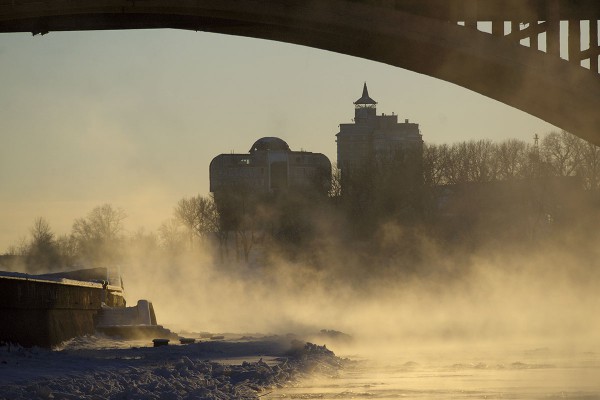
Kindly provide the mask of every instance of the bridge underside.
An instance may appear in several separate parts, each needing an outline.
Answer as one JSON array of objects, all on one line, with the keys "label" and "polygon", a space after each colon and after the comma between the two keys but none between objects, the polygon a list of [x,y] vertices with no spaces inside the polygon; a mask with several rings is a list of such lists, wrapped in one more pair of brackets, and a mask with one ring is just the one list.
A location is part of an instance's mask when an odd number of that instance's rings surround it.
[{"label": "bridge underside", "polygon": [[185,29],[260,38],[309,46],[378,61],[451,82],[512,106],[571,132],[600,146],[600,76],[594,72],[550,54],[522,46],[516,41],[466,28],[445,20],[406,12],[398,9],[370,5],[366,2],[342,0],[324,1],[279,1],[233,0],[207,1],[203,0],[139,1],[49,1],[42,3],[0,0],[0,32],[21,32],[44,33],[54,31],[161,28]]}]

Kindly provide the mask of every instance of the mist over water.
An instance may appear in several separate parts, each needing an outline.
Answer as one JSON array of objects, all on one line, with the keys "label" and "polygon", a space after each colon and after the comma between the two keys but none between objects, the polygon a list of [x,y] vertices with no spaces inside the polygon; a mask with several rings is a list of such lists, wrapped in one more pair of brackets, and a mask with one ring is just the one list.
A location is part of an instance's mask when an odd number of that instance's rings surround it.
[{"label": "mist over water", "polygon": [[297,248],[293,258],[274,241],[265,241],[254,248],[248,261],[236,259],[234,252],[223,258],[214,239],[194,240],[191,249],[186,235],[183,248],[168,250],[142,234],[137,240],[129,239],[121,250],[121,271],[129,306],[142,298],[153,302],[158,323],[184,335],[195,332],[230,333],[253,336],[290,334],[332,349],[337,355],[352,360],[337,376],[302,382],[267,394],[271,398],[507,398],[519,399],[558,398],[596,399],[600,397],[600,324],[596,315],[600,305],[600,251],[595,214],[583,206],[573,223],[546,228],[550,231],[534,240],[525,241],[483,234],[476,246],[467,239],[443,241],[424,230],[388,221],[378,226],[367,244],[348,239],[341,218],[318,209],[309,217],[316,230],[310,239]]},{"label": "mist over water", "polygon": [[[487,235],[477,245],[469,246],[469,237],[442,243],[426,231],[412,230],[392,220],[376,227],[370,241],[379,245],[371,246],[346,238],[346,222],[320,209],[309,216],[316,232],[292,258],[275,245],[256,248],[248,262],[219,258],[214,241],[196,241],[192,250],[168,252],[137,243],[126,248],[121,266],[129,306],[139,299],[152,300],[159,324],[177,331],[271,335],[292,334],[319,344],[325,344],[339,355],[356,360],[333,381],[304,382],[304,386],[284,392],[282,396],[305,398],[533,398],[600,398],[600,319],[600,237],[593,219],[580,212],[575,223],[559,227],[550,237],[530,243]],[[172,189],[153,181],[167,163],[155,162],[159,169],[137,174],[143,183],[134,187],[114,171],[136,169],[117,164],[106,185],[127,187],[132,194],[129,203],[137,204],[139,217],[156,214],[156,205],[146,199],[163,197],[162,205],[171,201]],[[111,143],[110,152],[134,154],[137,147],[128,141],[109,140],[101,136],[90,142],[95,153],[102,142]],[[534,92],[525,79],[520,93],[513,94],[524,99]],[[491,228],[485,225],[474,231],[474,236]],[[323,334],[322,330],[339,331],[345,335]],[[187,187],[188,178],[181,178],[180,187]],[[196,150],[206,145],[181,146]],[[145,225],[156,226],[155,218]]]},{"label": "mist over water", "polygon": [[195,331],[226,332],[296,333],[306,335],[328,329],[341,331],[355,338],[354,344],[383,352],[400,351],[408,344],[549,341],[580,347],[595,345],[600,333],[600,325],[595,315],[600,303],[598,292],[600,282],[595,247],[595,235],[588,236],[584,243],[568,239],[568,235],[530,250],[519,246],[482,249],[473,253],[457,254],[429,243],[421,265],[415,266],[410,273],[388,266],[361,264],[369,258],[356,256],[355,249],[326,245],[327,268],[315,268],[302,263],[275,258],[265,265],[241,265],[218,263],[209,248],[161,259],[145,256],[142,261],[135,258],[122,267],[127,298],[148,298],[153,301],[160,324]]},{"label": "mist over water", "polygon": [[[169,327],[190,331],[280,334],[292,333],[319,344],[325,344],[339,355],[356,361],[333,380],[306,381],[296,387],[277,391],[269,396],[276,398],[460,398],[509,397],[518,399],[559,397],[596,398],[600,395],[598,380],[600,368],[600,325],[596,312],[600,308],[597,235],[591,232],[581,235],[570,232],[532,247],[516,244],[495,247],[491,244],[477,251],[452,251],[423,237],[421,245],[428,249],[422,263],[408,272],[388,266],[362,264],[367,257],[354,248],[344,248],[333,239],[322,245],[321,255],[331,263],[325,268],[317,268],[273,256],[267,264],[232,265],[218,263],[209,247],[181,256],[138,264],[134,262],[123,267],[127,296],[131,299],[148,297],[153,301],[159,322]],[[322,329],[341,331],[352,338],[319,334]]]},{"label": "mist over water", "polygon": [[[89,259],[82,267],[120,265],[129,306],[139,299],[152,300],[159,323],[177,332],[235,333],[241,335],[293,335],[331,348],[337,354],[366,362],[344,372],[339,388],[382,381],[395,388],[393,397],[405,390],[394,378],[411,379],[422,396],[434,396],[444,377],[471,377],[485,387],[493,379],[503,379],[499,385],[529,388],[568,379],[575,389],[589,386],[596,395],[600,389],[593,385],[598,375],[600,324],[596,316],[600,303],[600,257],[597,203],[598,175],[588,178],[589,188],[572,190],[578,182],[570,172],[557,176],[484,177],[478,180],[428,182],[420,201],[427,203],[427,194],[434,198],[421,214],[410,206],[410,193],[398,191],[393,172],[371,191],[367,210],[361,215],[352,212],[361,196],[299,196],[292,191],[243,213],[242,223],[232,229],[227,252],[218,240],[224,228],[196,232],[181,220],[161,226],[158,234],[139,231],[129,236],[122,225],[127,213],[107,204],[93,209],[87,216],[74,221],[72,235],[62,238],[60,249],[76,248],[70,259]],[[439,152],[437,160],[445,161],[439,154],[456,150],[458,167],[472,158],[470,150],[491,148],[491,144],[483,141],[427,148]],[[48,224],[39,217],[31,231],[35,243],[56,243]],[[447,184],[455,189],[454,204],[440,211],[437,190]],[[241,235],[260,235],[246,260],[240,251]],[[35,265],[38,247],[31,245],[12,257]],[[538,147],[522,153],[539,170],[553,166],[539,161]],[[177,204],[202,204],[208,210],[212,199],[199,196]],[[484,171],[495,160],[491,157],[480,165],[470,165],[474,173]],[[569,140],[568,133],[548,137]],[[553,189],[543,185],[559,182]],[[98,230],[102,236],[87,235]],[[528,378],[518,378],[526,370]]]}]

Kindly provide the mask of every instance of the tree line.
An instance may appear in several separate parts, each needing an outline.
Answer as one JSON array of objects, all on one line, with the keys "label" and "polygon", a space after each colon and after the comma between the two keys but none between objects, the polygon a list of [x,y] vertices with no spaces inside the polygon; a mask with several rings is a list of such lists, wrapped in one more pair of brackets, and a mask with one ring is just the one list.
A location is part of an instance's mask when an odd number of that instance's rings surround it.
[{"label": "tree line", "polygon": [[[293,259],[301,257],[309,263],[320,264],[322,243],[336,241],[337,245],[355,251],[359,248],[371,257],[379,257],[384,260],[400,257],[411,262],[420,257],[415,234],[411,236],[408,231],[453,243],[458,241],[473,242],[506,236],[511,240],[538,237],[540,232],[548,230],[549,223],[567,219],[566,198],[572,194],[557,195],[565,185],[553,189],[530,183],[552,178],[567,178],[574,182],[576,187],[596,201],[584,210],[597,210],[600,181],[600,148],[563,131],[547,134],[536,144],[514,139],[495,142],[488,140],[466,141],[450,144],[424,144],[421,162],[416,170],[406,167],[406,155],[392,160],[379,160],[343,182],[338,168],[334,167],[331,189],[326,196],[316,191],[290,191],[257,196],[250,191],[238,190],[223,194],[182,198],[174,207],[172,216],[154,232],[139,231],[127,233],[125,228],[126,212],[109,204],[95,207],[84,217],[75,220],[69,233],[57,236],[43,217],[36,217],[27,237],[10,247],[3,258],[22,261],[29,271],[45,271],[73,266],[110,265],[122,263],[135,252],[149,258],[157,254],[173,256],[203,248],[212,249],[216,258],[224,263],[237,262],[246,265],[255,256],[264,262],[275,253],[279,256]],[[389,226],[402,226],[402,239],[389,240]]]},{"label": "tree line", "polygon": [[578,176],[585,189],[596,191],[600,188],[600,147],[594,145],[569,133],[564,131],[550,133],[541,139],[537,145],[516,139],[510,139],[497,143],[489,140],[467,141],[451,144],[425,144],[423,155],[423,177],[425,185],[431,186],[457,184],[471,182],[485,182],[553,176],[561,177]]}]

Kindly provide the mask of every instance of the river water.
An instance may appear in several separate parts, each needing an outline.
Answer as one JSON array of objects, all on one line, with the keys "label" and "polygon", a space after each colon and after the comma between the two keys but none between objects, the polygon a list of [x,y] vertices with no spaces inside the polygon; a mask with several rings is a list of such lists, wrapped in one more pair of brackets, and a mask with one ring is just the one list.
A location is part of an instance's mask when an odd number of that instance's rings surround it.
[{"label": "river water", "polygon": [[589,350],[559,349],[551,347],[533,347],[515,345],[507,347],[490,346],[473,348],[466,346],[450,349],[435,348],[415,350],[407,349],[399,355],[383,354],[368,358],[355,354],[348,354],[353,361],[336,376],[299,382],[295,387],[278,390],[268,394],[265,398],[316,399],[530,399],[600,399],[600,353]]}]

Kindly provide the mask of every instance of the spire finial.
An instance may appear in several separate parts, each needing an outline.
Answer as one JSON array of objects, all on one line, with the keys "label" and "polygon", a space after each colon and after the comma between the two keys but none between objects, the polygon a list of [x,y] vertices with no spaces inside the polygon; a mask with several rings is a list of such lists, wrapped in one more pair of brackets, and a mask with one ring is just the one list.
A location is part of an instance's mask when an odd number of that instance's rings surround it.
[{"label": "spire finial", "polygon": [[378,103],[369,97],[367,85],[365,80],[363,90],[361,98],[357,100],[354,104],[359,105],[357,104],[364,105],[375,105]]}]

